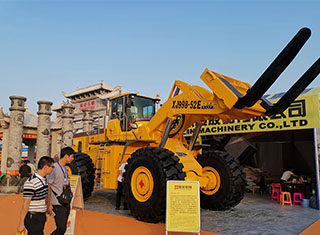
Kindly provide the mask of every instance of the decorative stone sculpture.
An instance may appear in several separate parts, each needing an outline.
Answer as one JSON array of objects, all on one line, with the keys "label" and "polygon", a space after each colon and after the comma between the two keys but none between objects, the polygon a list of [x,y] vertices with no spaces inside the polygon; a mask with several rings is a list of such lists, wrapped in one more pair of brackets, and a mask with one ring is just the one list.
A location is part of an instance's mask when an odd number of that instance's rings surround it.
[{"label": "decorative stone sculpture", "polygon": [[53,103],[49,101],[38,101],[39,109],[37,113],[38,115],[37,139],[37,163],[42,156],[50,156],[50,137],[51,129],[50,131],[51,121],[50,116],[52,115],[51,108],[51,107]]},{"label": "decorative stone sculpture", "polygon": [[9,108],[10,112],[10,116],[9,137],[9,142],[7,160],[7,172],[10,174],[18,174],[19,166],[21,159],[21,152],[23,136],[24,113],[26,109],[25,108],[25,104],[26,98],[21,96],[10,96],[11,103],[11,107]]},{"label": "decorative stone sculpture", "polygon": [[65,102],[62,107],[63,111],[62,112],[62,144],[61,148],[67,147],[71,147],[73,143],[73,128],[74,110],[74,106],[68,102]]},{"label": "decorative stone sculpture", "polygon": [[92,130],[92,111],[90,110],[83,110],[83,131],[86,132],[90,132],[88,131]]}]

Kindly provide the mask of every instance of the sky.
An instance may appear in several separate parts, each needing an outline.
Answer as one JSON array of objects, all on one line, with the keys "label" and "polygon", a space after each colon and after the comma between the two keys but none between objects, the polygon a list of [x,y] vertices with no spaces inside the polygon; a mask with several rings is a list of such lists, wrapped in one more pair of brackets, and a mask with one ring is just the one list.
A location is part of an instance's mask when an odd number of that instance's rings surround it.
[{"label": "sky", "polygon": [[[8,96],[17,95],[27,97],[26,106],[34,113],[38,111],[37,101],[42,100],[52,101],[54,105],[58,105],[65,99],[61,92],[71,92],[76,89],[99,83],[103,80],[110,87],[122,86],[124,90],[154,97],[158,94],[164,103],[167,98],[175,80],[181,80],[193,85],[207,86],[199,79],[202,72],[207,68],[242,81],[253,84],[301,27],[309,27],[312,31],[311,37],[294,60],[267,93],[285,92],[320,56],[320,1],[286,1],[282,0],[274,1],[184,1],[180,0],[164,1],[101,1],[46,1],[6,1],[0,0],[0,105],[5,112],[9,112],[10,101]],[[308,87],[320,87],[320,77]]]}]

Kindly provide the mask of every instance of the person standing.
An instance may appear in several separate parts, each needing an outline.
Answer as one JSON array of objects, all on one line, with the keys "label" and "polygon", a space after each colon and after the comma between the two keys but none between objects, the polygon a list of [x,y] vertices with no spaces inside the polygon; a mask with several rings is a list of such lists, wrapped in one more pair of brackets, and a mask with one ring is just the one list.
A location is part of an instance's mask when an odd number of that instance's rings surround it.
[{"label": "person standing", "polygon": [[[117,179],[118,180],[118,184],[116,198],[116,210],[119,210],[120,208],[121,202],[121,198],[123,194],[124,179],[123,175],[125,171],[125,166],[127,165],[127,161],[126,163],[123,163],[119,168],[119,175]],[[127,204],[124,200],[124,210],[127,210]]]},{"label": "person standing", "polygon": [[55,214],[56,231],[55,229],[50,235],[63,235],[67,228],[67,222],[70,211],[70,205],[62,205],[58,202],[57,198],[63,191],[64,186],[68,185],[68,177],[67,170],[65,166],[73,161],[74,157],[74,150],[70,147],[66,147],[61,150],[60,159],[59,161],[55,163],[55,167],[51,174],[47,176],[49,192],[49,202],[48,209],[49,207],[49,212],[53,211]]},{"label": "person standing", "polygon": [[33,175],[35,172],[35,165],[29,162],[31,161],[27,160],[26,159],[27,167],[28,165],[31,169],[31,174]]},{"label": "person standing", "polygon": [[32,173],[31,168],[26,164],[28,163],[27,160],[23,160],[21,163],[19,170],[19,178],[18,188],[17,192],[20,193],[23,191],[23,186],[29,177],[34,174],[34,171],[32,175]]},{"label": "person standing", "polygon": [[298,177],[298,176],[294,174],[294,170],[293,169],[289,169],[285,171],[282,175],[280,181],[281,187],[283,192],[284,190],[285,192],[285,182],[289,180],[292,177]]},{"label": "person standing", "polygon": [[18,224],[17,232],[22,232],[26,230],[28,231],[28,235],[43,235],[43,231],[46,220],[48,187],[45,177],[52,172],[54,163],[53,159],[47,156],[44,156],[39,160],[37,172],[33,175],[26,181],[24,185],[23,196],[23,203],[20,215],[19,226]]}]

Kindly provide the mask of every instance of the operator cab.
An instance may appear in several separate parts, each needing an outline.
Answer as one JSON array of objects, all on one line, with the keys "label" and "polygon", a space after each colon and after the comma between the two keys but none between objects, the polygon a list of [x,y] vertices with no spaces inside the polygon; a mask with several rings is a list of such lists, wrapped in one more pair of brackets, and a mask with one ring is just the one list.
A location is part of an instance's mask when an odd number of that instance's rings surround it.
[{"label": "operator cab", "polygon": [[111,116],[110,114],[111,119],[119,119],[122,131],[126,131],[137,128],[136,122],[145,121],[150,121],[154,115],[156,111],[156,104],[160,103],[160,98],[155,98],[144,96],[134,93],[127,93],[122,95],[114,97],[110,99],[111,105]]}]

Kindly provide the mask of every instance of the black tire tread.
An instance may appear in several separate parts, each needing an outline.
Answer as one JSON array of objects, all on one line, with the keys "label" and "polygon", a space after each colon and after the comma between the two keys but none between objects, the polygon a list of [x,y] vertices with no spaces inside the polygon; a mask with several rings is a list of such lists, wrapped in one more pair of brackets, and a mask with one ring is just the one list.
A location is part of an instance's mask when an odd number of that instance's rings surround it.
[{"label": "black tire tread", "polygon": [[[126,200],[133,216],[142,221],[155,223],[164,220],[165,216],[166,202],[166,180],[184,180],[185,176],[186,176],[185,172],[182,172],[183,166],[179,161],[179,158],[175,157],[173,152],[166,149],[153,147],[149,147],[145,148],[139,149],[130,156],[132,157],[128,159],[128,165],[124,168],[126,169],[124,174],[125,182],[131,182],[131,176],[127,174],[132,171],[130,168],[134,162],[144,158],[151,158],[152,160],[160,171],[161,176],[159,180],[159,184],[153,187],[158,187],[159,191],[158,191],[157,195],[152,195],[149,200],[143,203],[137,202],[131,192],[131,188],[130,184],[125,183],[125,194]],[[156,196],[156,203],[151,198]]]},{"label": "black tire tread", "polygon": [[69,164],[72,174],[80,175],[81,177],[83,196],[84,200],[87,200],[91,195],[94,188],[95,171],[94,166],[92,162],[92,160],[87,154],[83,153],[76,153],[74,156],[74,160]]},{"label": "black tire tread", "polygon": [[[229,181],[228,185],[229,185],[227,192],[220,201],[213,200],[213,194],[211,197],[201,192],[201,206],[203,209],[218,210],[227,210],[238,205],[243,198],[244,197],[245,187],[247,183],[246,180],[246,176],[243,172],[243,167],[239,164],[240,163],[227,153],[222,151],[207,150],[202,154],[197,157],[198,162],[204,167],[210,165],[210,161],[218,161],[223,164],[225,168],[228,173]],[[221,184],[224,184],[223,180],[221,180]],[[220,193],[218,191],[216,194]]]}]

